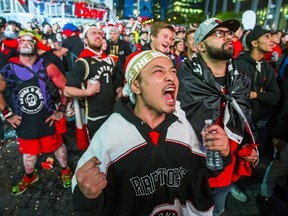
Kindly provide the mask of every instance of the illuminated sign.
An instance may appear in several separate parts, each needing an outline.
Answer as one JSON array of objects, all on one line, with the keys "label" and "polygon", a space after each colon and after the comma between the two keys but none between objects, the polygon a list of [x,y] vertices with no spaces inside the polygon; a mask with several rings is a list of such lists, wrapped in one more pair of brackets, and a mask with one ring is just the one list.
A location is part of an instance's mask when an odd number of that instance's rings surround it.
[{"label": "illuminated sign", "polygon": [[103,19],[104,16],[106,12],[107,11],[103,9],[99,9],[87,7],[87,4],[83,2],[75,2],[75,14],[77,18],[88,18]]}]

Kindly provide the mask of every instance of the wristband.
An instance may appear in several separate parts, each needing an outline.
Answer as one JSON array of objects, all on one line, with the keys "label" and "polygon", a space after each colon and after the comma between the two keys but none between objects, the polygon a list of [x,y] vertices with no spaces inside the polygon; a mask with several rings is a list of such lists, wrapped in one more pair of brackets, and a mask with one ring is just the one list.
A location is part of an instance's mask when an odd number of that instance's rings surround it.
[{"label": "wristband", "polygon": [[5,109],[1,111],[3,116],[6,120],[13,116],[14,114],[6,107]]},{"label": "wristband", "polygon": [[57,111],[65,113],[66,111],[67,105],[61,104],[60,104]]}]

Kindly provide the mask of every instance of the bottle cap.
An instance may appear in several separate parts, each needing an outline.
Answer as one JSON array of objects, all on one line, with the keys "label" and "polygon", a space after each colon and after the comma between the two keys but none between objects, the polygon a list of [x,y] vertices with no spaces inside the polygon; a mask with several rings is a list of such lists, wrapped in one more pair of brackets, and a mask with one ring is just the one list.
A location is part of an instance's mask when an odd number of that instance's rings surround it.
[{"label": "bottle cap", "polygon": [[205,122],[205,124],[212,124],[213,123],[212,119],[206,119]]},{"label": "bottle cap", "polygon": [[92,79],[94,78],[90,79],[89,78],[89,82],[93,85],[94,85],[99,81],[96,79]]}]

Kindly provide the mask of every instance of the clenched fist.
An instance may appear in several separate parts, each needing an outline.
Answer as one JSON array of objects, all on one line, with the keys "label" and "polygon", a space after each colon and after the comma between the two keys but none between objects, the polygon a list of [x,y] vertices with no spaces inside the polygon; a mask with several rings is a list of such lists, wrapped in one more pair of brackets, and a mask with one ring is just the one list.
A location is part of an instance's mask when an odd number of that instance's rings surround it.
[{"label": "clenched fist", "polygon": [[98,197],[101,193],[103,189],[107,186],[107,180],[103,172],[100,172],[98,165],[102,164],[101,163],[96,157],[92,157],[91,159],[87,161],[84,165],[77,170],[75,174],[77,182],[78,185],[80,190],[84,195],[86,197],[89,199],[94,199]]}]

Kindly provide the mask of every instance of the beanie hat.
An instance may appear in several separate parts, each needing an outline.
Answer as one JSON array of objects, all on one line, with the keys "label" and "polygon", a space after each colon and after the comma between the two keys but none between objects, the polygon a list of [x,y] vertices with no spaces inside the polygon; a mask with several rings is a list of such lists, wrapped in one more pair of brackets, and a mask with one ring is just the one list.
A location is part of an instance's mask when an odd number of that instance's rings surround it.
[{"label": "beanie hat", "polygon": [[197,45],[210,35],[213,30],[218,27],[225,27],[234,32],[236,32],[240,26],[240,22],[236,20],[227,20],[222,22],[220,19],[216,18],[209,18],[200,24],[198,28],[196,30],[194,36],[194,44],[197,48]]},{"label": "beanie hat", "polygon": [[62,34],[65,35],[67,37],[71,37],[74,32],[68,29],[64,30],[63,29]]},{"label": "beanie hat", "polygon": [[136,101],[135,96],[131,89],[131,86],[133,82],[138,76],[146,65],[153,60],[157,58],[165,58],[167,59],[173,64],[169,57],[168,57],[164,54],[158,51],[152,50],[149,50],[145,51],[138,51],[131,54],[127,57],[124,67],[126,83],[123,89],[123,95],[125,96],[129,96],[130,100],[134,105]]},{"label": "beanie hat", "polygon": [[267,33],[269,33],[269,31],[264,29],[259,25],[255,27],[252,31],[247,34],[246,39],[246,44],[249,49],[250,51],[252,47],[252,46],[251,42],[258,39],[260,37]]},{"label": "beanie hat", "polygon": [[68,23],[64,25],[62,29],[63,29],[63,30],[62,34],[66,36],[66,37],[70,37],[73,33],[79,31],[79,29],[72,23]]},{"label": "beanie hat", "polygon": [[72,23],[68,23],[64,25],[62,29],[65,30],[69,30],[74,32],[80,30]]},{"label": "beanie hat", "polygon": [[87,27],[86,27],[83,32],[83,38],[85,38],[87,33],[90,29],[95,28],[99,30],[101,30],[95,25],[91,25]]}]

